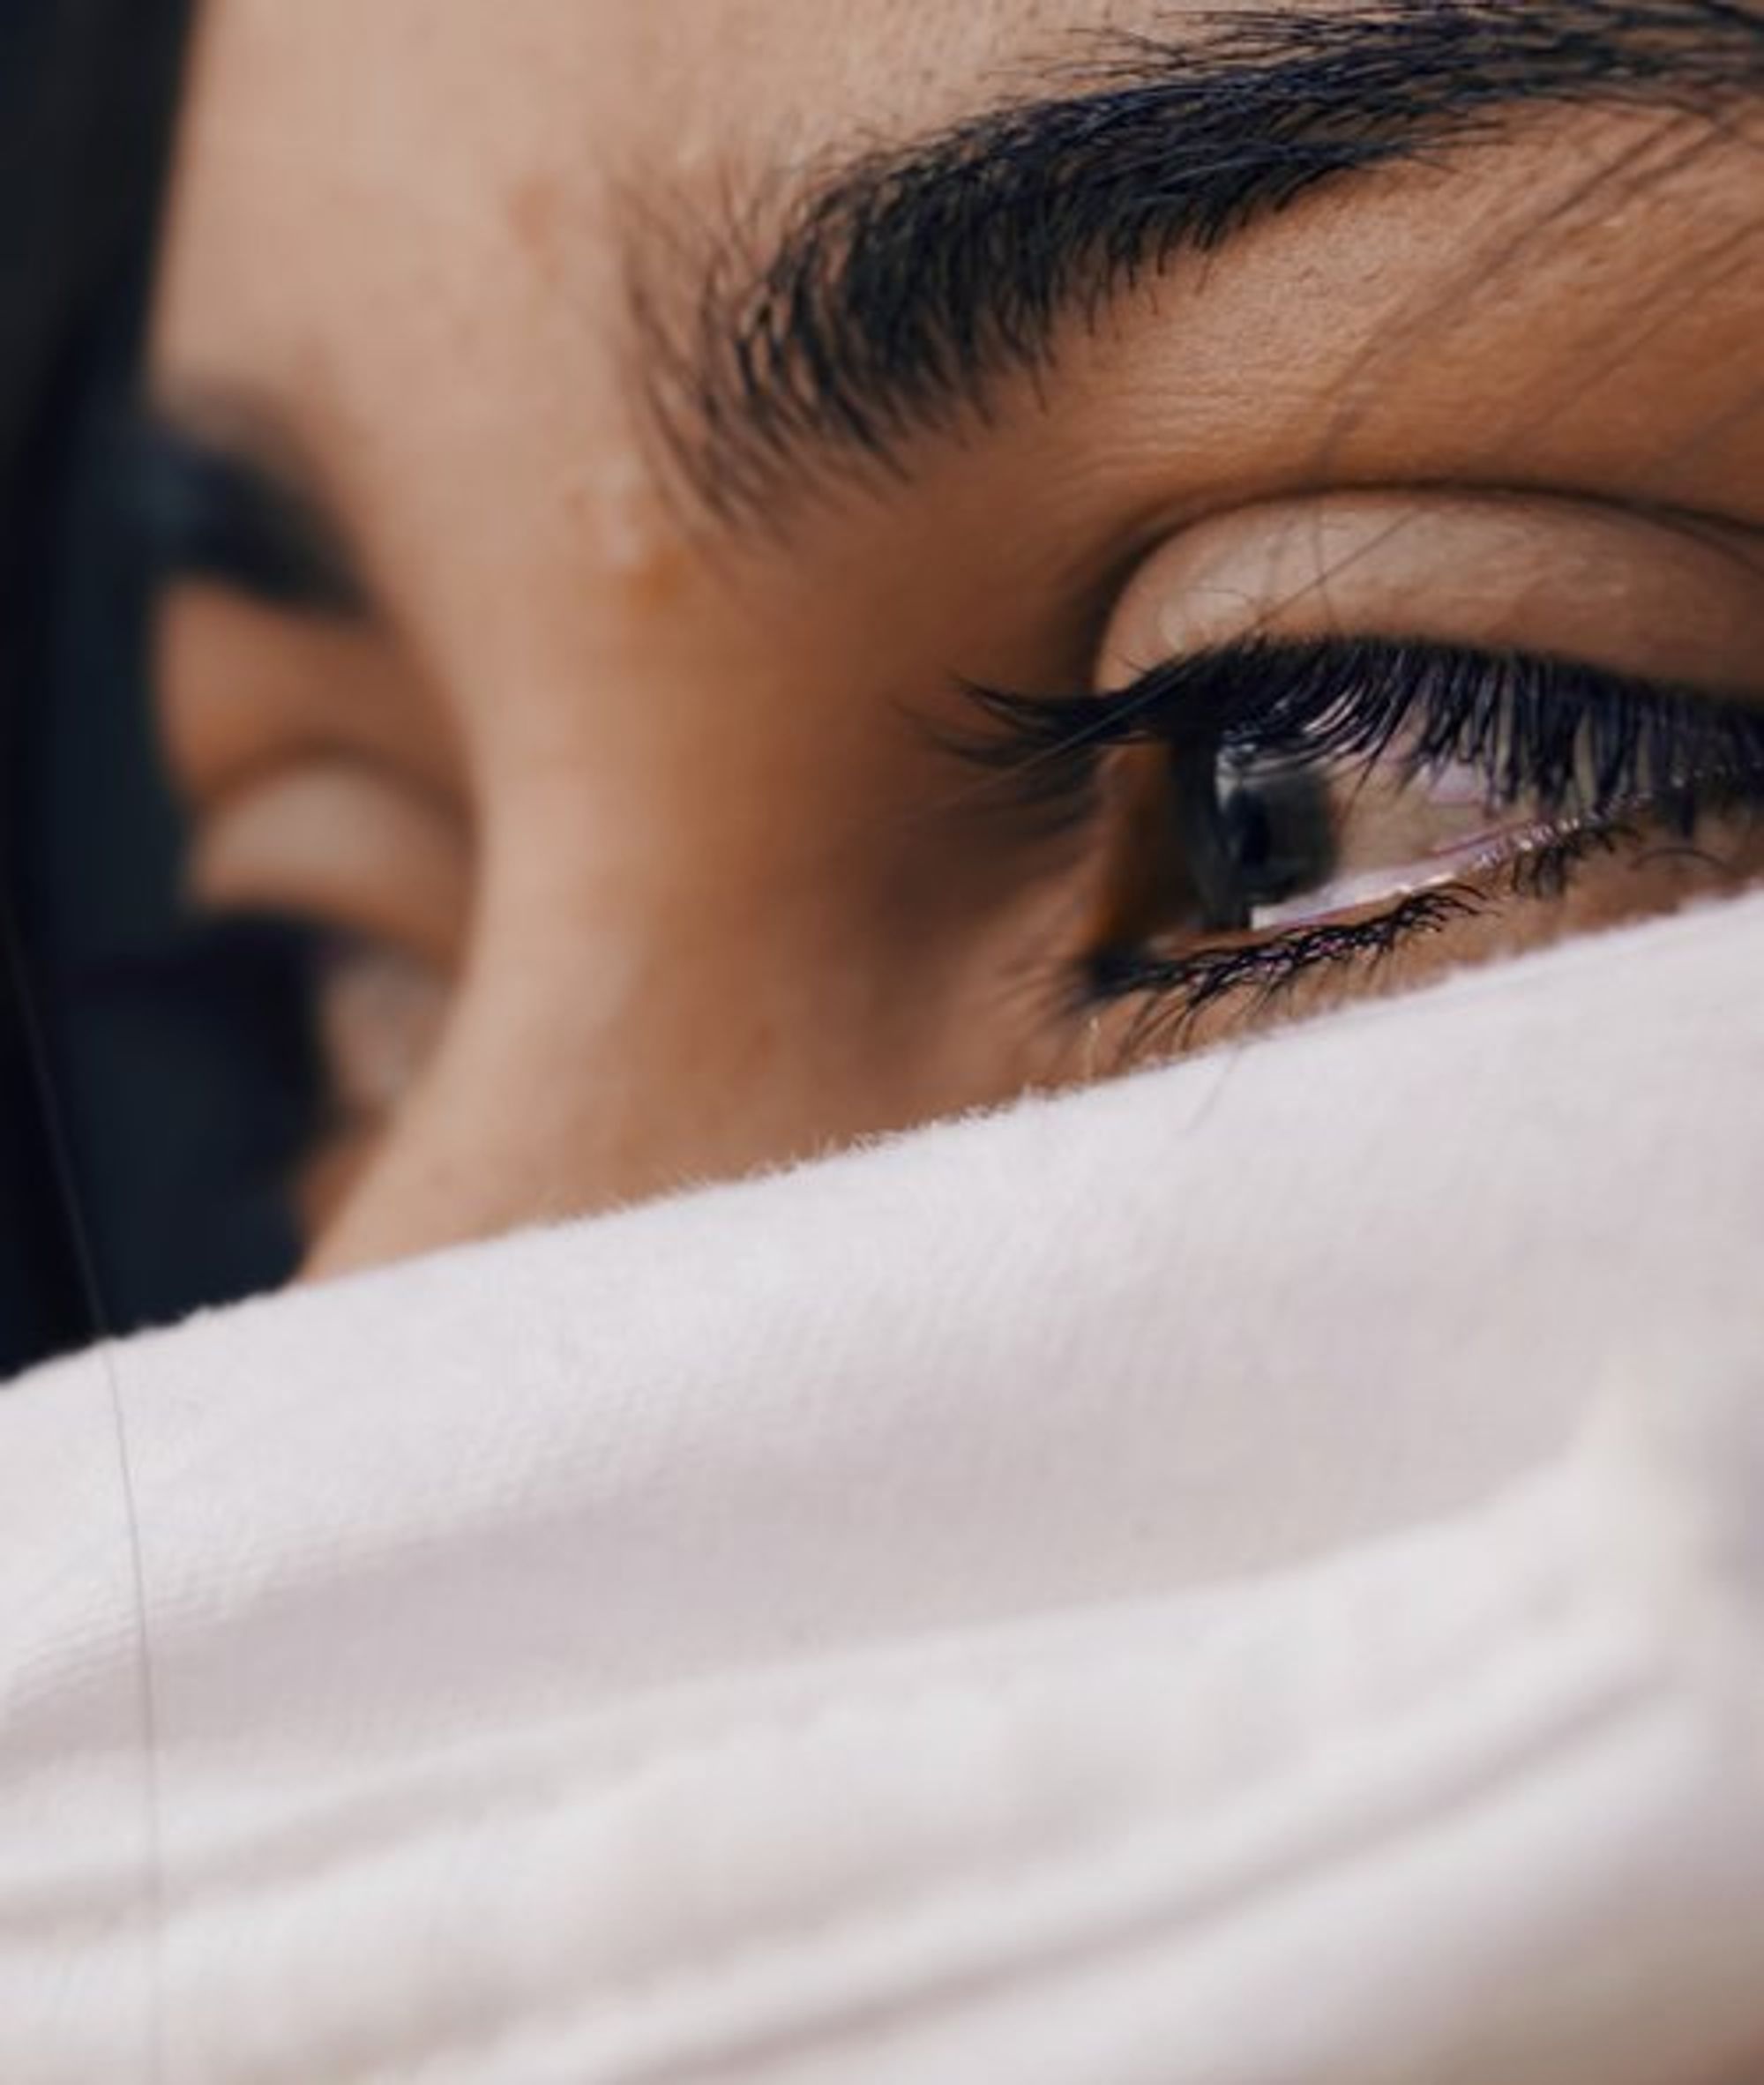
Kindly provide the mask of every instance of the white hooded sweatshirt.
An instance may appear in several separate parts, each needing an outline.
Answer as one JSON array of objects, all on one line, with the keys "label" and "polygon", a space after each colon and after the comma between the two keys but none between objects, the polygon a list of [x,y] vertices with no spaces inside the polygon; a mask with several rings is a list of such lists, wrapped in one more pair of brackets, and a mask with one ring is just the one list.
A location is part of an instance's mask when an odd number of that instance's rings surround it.
[{"label": "white hooded sweatshirt", "polygon": [[0,1398],[0,2077],[8,2085],[1754,2085],[1764,2077],[1764,901],[1750,900],[1595,939],[1103,1088],[925,1131],[818,1164],[220,1313],[45,1371]]}]

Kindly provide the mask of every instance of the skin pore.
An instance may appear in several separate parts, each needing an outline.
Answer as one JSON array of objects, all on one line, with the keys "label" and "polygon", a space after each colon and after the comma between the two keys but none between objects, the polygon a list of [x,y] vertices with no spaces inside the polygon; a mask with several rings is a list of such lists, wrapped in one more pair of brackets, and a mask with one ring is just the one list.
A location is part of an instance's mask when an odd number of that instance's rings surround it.
[{"label": "skin pore", "polygon": [[[1764,231],[1755,201],[1764,25],[1721,5],[1263,9],[1251,30],[1192,5],[957,0],[528,0],[207,1],[189,88],[152,354],[159,490],[143,504],[167,567],[159,652],[164,739],[190,811],[195,899],[337,930],[318,996],[339,1121],[306,1173],[314,1272],[331,1273],[794,1158],[1170,1050],[1231,1041],[1282,1017],[1740,886],[1764,861],[1744,792],[1660,807],[1677,754],[1541,809],[1517,786],[1498,803],[1466,755],[1403,769],[1404,723],[1369,769],[1297,790],[1186,683],[1188,710],[1098,746],[1085,773],[987,736],[1025,696],[1081,720],[1171,661],[1261,644],[1260,685],[1357,640],[1572,663],[1588,744],[1636,687],[1676,691],[1730,723],[1764,706]],[[1160,1012],[1150,974],[1260,952],[1294,923],[1384,921],[1427,858],[1476,899],[1387,953]],[[1235,801],[1300,861],[1234,917],[1170,807]],[[1691,762],[1699,781],[1759,780],[1744,724]]]}]

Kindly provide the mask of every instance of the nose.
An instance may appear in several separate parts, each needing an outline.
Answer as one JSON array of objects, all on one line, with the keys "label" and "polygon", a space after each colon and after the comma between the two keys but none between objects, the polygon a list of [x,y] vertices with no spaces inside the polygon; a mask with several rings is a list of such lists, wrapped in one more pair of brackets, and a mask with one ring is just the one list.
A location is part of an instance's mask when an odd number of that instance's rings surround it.
[{"label": "nose", "polygon": [[[678,862],[660,848],[622,880],[604,878],[583,851],[530,832],[522,866],[490,900],[431,1058],[378,1136],[348,1196],[312,1243],[305,1274],[320,1279],[538,1222],[560,1221],[792,1160],[995,1097],[998,1063],[983,1013],[963,997],[964,968],[901,934],[858,936],[827,878],[724,862],[721,877],[694,865],[677,887]],[[684,811],[655,808],[662,828]]]},{"label": "nose", "polygon": [[432,1057],[371,1140],[349,1191],[314,1238],[304,1272],[323,1279],[527,1225],[587,1214],[794,1153],[805,1132],[787,1102],[805,1080],[818,1085],[826,1110],[827,1077],[791,1061],[782,1020],[708,961],[701,979],[689,975],[706,944],[654,915],[571,936],[541,915],[487,933],[457,986]]}]

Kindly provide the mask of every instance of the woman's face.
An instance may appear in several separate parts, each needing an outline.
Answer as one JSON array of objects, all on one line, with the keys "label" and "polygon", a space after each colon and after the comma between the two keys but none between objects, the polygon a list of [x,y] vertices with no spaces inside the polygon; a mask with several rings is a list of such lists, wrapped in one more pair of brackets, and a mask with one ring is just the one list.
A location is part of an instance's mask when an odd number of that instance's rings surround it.
[{"label": "woman's face", "polygon": [[1196,6],[1090,0],[209,0],[190,85],[153,354],[166,589],[159,665],[165,741],[192,816],[191,884],[200,902],[335,929],[318,991],[335,1123],[305,1176],[315,1267],[328,1271],[673,1188],[1264,1028],[1284,1016],[1733,887],[1764,863],[1752,803],[1764,790],[1764,231],[1756,157],[1764,28],[1710,4],[1263,8],[1250,31]]}]

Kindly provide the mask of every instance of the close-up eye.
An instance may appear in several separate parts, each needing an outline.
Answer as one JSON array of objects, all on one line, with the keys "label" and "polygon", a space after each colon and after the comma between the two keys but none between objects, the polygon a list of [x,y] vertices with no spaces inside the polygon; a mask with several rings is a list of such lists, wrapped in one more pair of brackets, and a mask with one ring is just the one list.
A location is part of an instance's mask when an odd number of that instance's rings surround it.
[{"label": "close-up eye", "polygon": [[964,750],[1041,814],[1089,833],[1097,893],[1086,945],[1066,968],[1073,1012],[1115,1011],[1127,1059],[1243,1034],[1265,1021],[1741,888],[1764,868],[1764,533],[1578,508],[1565,501],[1359,495],[1252,512],[1195,528],[1152,555],[1129,583],[1105,639],[1100,691],[1060,699],[975,689],[980,721]]}]

